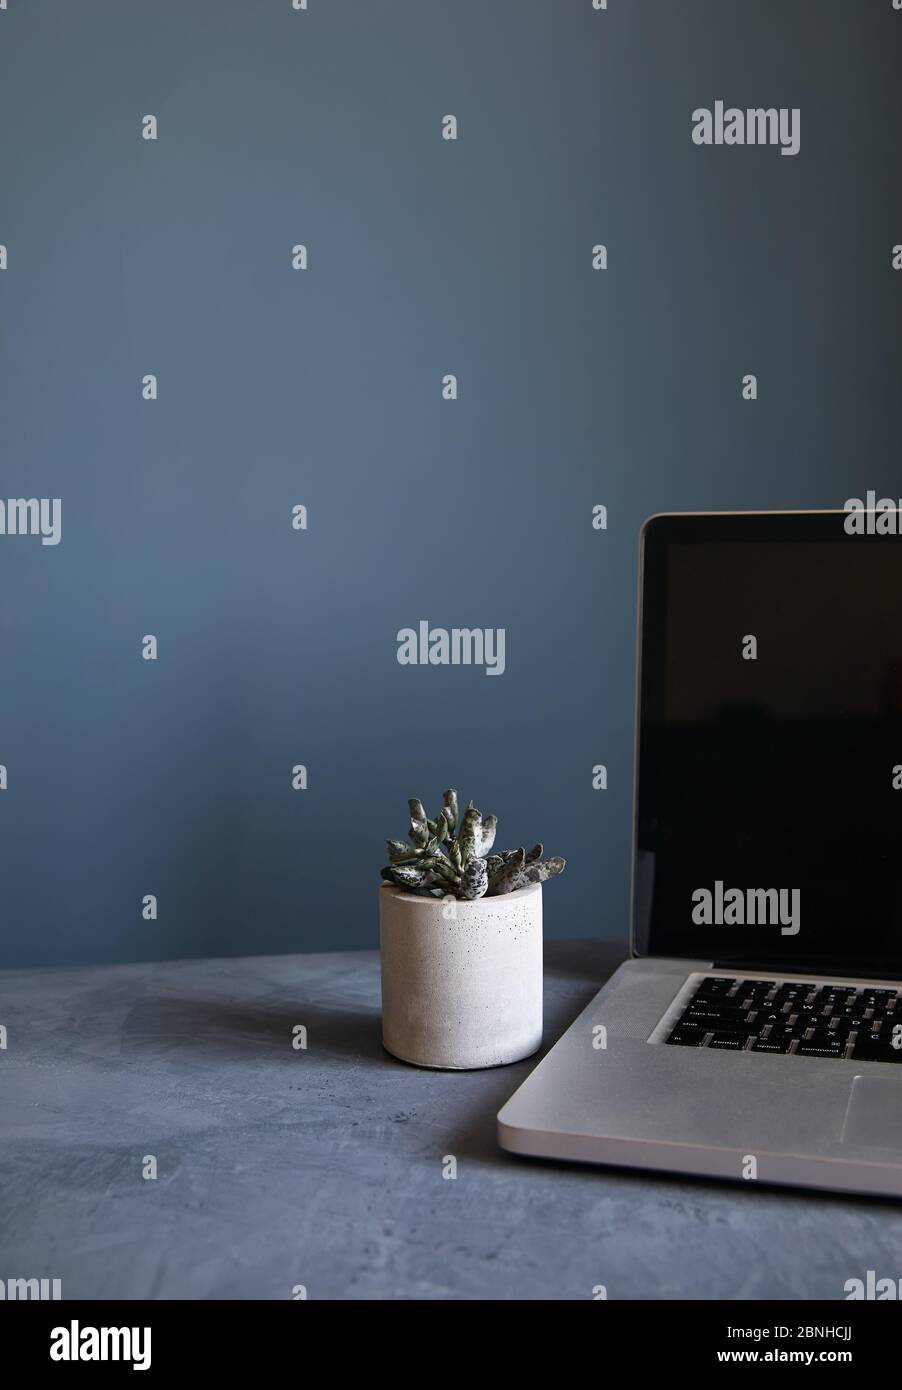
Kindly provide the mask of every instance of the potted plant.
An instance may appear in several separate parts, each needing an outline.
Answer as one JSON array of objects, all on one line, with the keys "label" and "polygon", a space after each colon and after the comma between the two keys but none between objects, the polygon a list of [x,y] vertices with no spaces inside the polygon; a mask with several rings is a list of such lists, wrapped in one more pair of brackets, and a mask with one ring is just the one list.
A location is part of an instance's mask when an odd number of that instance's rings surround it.
[{"label": "potted plant", "polygon": [[493,851],[498,819],[492,814],[484,818],[471,801],[459,819],[457,792],[445,791],[441,810],[430,820],[420,800],[411,798],[409,841],[388,839],[389,863],[383,868],[380,895],[380,926],[384,1047],[396,1057],[422,1067],[465,1069],[503,1065],[531,1055],[541,1046],[543,1003],[542,922],[542,882],[564,870],[562,858],[542,859],[543,845],[501,852]]}]

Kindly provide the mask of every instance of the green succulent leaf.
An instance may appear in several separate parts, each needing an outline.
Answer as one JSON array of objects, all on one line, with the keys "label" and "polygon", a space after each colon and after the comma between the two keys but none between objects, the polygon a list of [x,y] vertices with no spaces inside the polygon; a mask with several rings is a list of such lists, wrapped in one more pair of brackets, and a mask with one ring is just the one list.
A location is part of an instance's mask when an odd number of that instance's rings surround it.
[{"label": "green succulent leaf", "polygon": [[459,877],[458,873],[452,864],[446,859],[440,855],[434,859],[432,867],[435,874],[450,882],[457,882]]},{"label": "green succulent leaf", "polygon": [[389,854],[389,858],[392,863],[401,863],[410,861],[418,857],[421,851],[405,841],[389,839],[387,843]]},{"label": "green succulent leaf", "polygon": [[420,821],[412,818],[409,834],[412,841],[416,846],[422,848],[428,843],[430,837],[427,825],[425,820]]},{"label": "green succulent leaf", "polygon": [[488,878],[485,861],[481,858],[475,857],[470,860],[461,876],[460,897],[465,900],[474,900],[485,895],[488,887]]},{"label": "green succulent leaf", "polygon": [[526,880],[533,883],[544,881],[563,872],[567,861],[563,858],[557,856],[527,865],[524,871]]},{"label": "green succulent leaf", "polygon": [[503,861],[501,866],[491,878],[488,892],[493,895],[514,891],[513,886],[522,874],[525,862],[525,851],[522,847],[517,850],[505,852],[502,857]]},{"label": "green succulent leaf", "polygon": [[456,790],[452,788],[445,791],[443,795],[444,812],[448,823],[448,834],[453,835],[456,828],[458,817],[458,795]]},{"label": "green succulent leaf", "polygon": [[478,850],[481,857],[485,857],[494,844],[497,828],[497,817],[494,815],[488,815],[482,820],[481,835]]},{"label": "green succulent leaf", "polygon": [[478,856],[482,833],[482,821],[481,814],[471,803],[464,815],[458,839],[464,869],[470,859]]},{"label": "green succulent leaf", "polygon": [[383,871],[383,875],[400,888],[405,889],[418,887],[423,884],[426,876],[425,870],[420,865],[390,865]]}]

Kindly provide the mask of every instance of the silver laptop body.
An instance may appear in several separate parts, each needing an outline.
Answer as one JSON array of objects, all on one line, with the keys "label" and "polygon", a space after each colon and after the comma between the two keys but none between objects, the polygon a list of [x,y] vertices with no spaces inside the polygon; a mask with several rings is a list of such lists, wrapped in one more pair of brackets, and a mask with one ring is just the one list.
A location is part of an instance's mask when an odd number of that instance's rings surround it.
[{"label": "silver laptop body", "polygon": [[[902,788],[902,652],[902,539],[889,530],[855,532],[844,512],[674,515],[652,518],[643,528],[640,559],[631,954],[498,1113],[499,1144],[520,1155],[869,1194],[902,1195]],[[772,894],[753,900],[763,881]]]}]

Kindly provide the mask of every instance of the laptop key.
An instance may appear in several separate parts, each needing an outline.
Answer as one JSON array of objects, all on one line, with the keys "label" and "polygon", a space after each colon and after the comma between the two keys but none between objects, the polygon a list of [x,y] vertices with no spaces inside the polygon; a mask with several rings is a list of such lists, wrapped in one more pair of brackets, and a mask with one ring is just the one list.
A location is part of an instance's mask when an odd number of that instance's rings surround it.
[{"label": "laptop key", "polygon": [[844,1044],[837,1039],[830,1043],[818,1043],[811,1041],[804,1041],[800,1042],[795,1054],[799,1056],[842,1057],[844,1053]]},{"label": "laptop key", "polygon": [[745,1016],[745,1011],[735,1006],[719,1005],[713,1002],[707,1002],[691,1003],[687,1011],[687,1015],[701,1017],[734,1018],[739,1019]]},{"label": "laptop key", "polygon": [[707,978],[700,984],[697,994],[706,997],[718,996],[726,993],[733,986],[734,980],[727,978]]}]

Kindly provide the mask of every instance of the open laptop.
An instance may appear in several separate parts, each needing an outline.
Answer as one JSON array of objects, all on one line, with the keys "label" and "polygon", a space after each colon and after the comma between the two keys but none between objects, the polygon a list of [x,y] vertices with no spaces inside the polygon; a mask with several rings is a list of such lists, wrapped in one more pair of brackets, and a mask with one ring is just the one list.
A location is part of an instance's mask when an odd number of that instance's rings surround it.
[{"label": "open laptop", "polygon": [[851,524],[849,512],[659,515],[646,522],[641,539],[631,954],[498,1114],[500,1145],[526,1155],[864,1193],[902,1196],[902,538],[870,517]]}]

